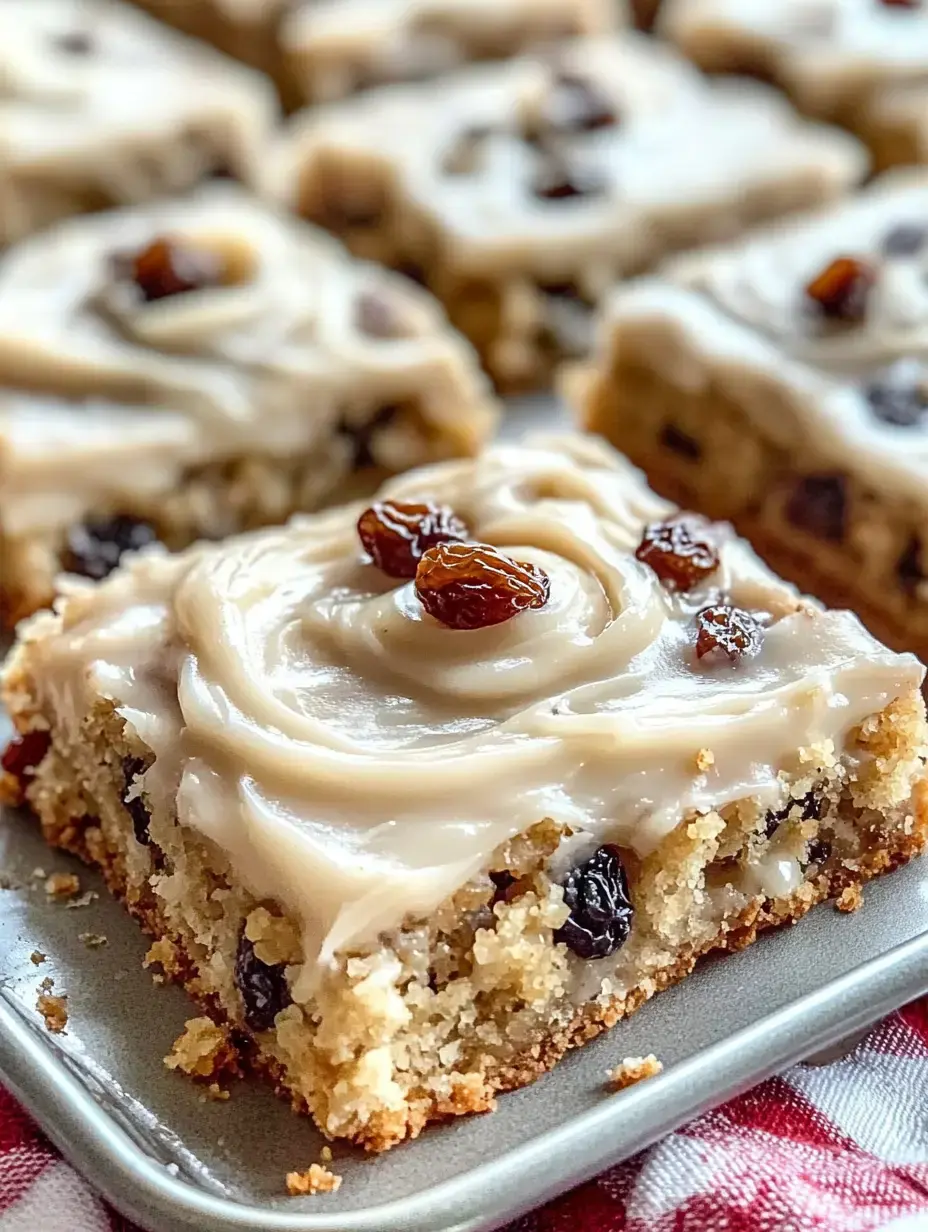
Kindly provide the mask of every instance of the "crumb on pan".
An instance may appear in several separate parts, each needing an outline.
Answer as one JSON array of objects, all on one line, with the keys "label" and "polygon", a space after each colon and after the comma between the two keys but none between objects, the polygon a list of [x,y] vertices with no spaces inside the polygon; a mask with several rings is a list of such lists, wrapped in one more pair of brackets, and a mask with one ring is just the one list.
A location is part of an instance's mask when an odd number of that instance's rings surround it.
[{"label": "crumb on pan", "polygon": [[704,773],[714,765],[715,761],[714,753],[709,748],[702,748],[697,751],[695,759],[696,768],[700,773]]},{"label": "crumb on pan", "polygon": [[658,1075],[663,1071],[663,1065],[653,1053],[643,1057],[628,1057],[621,1061],[618,1065],[608,1072],[608,1078],[609,1084],[613,1090],[622,1090],[637,1083]]},{"label": "crumb on pan", "polygon": [[95,949],[106,945],[108,940],[105,935],[89,932],[82,932],[77,936],[84,946],[90,949]]},{"label": "crumb on pan", "polygon": [[845,887],[838,897],[835,904],[838,910],[845,913],[850,913],[859,909],[863,902],[863,893],[860,885],[855,883]]},{"label": "crumb on pan", "polygon": [[286,1183],[287,1191],[291,1196],[308,1195],[322,1193],[330,1193],[338,1190],[342,1182],[342,1177],[332,1172],[321,1164],[313,1163],[306,1172],[291,1172],[286,1175]]},{"label": "crumb on pan", "polygon": [[231,1094],[228,1089],[221,1087],[219,1083],[214,1081],[209,1084],[200,1095],[200,1102],[221,1102],[229,1100]]},{"label": "crumb on pan", "polygon": [[80,892],[80,880],[76,874],[58,872],[49,876],[45,882],[45,893],[50,899],[63,900],[71,899]]},{"label": "crumb on pan", "polygon": [[67,909],[77,909],[85,907],[95,900],[99,898],[98,892],[94,890],[89,890],[77,898],[72,899],[65,904]]},{"label": "crumb on pan", "polygon": [[64,1033],[69,1017],[67,1005],[67,999],[65,995],[57,996],[44,992],[39,994],[36,1004],[37,1009],[44,1019],[46,1029],[51,1033]]},{"label": "crumb on pan", "polygon": [[30,955],[30,960],[32,964],[37,966],[43,964],[47,959],[47,955],[39,950],[34,950]]},{"label": "crumb on pan", "polygon": [[54,979],[49,976],[44,977],[39,986],[40,991],[48,993],[54,985]]},{"label": "crumb on pan", "polygon": [[237,1050],[232,1042],[228,1028],[218,1025],[210,1017],[202,1016],[185,1021],[185,1030],[174,1042],[171,1053],[163,1060],[168,1069],[177,1070],[195,1078],[212,1078],[224,1072],[239,1072]]}]

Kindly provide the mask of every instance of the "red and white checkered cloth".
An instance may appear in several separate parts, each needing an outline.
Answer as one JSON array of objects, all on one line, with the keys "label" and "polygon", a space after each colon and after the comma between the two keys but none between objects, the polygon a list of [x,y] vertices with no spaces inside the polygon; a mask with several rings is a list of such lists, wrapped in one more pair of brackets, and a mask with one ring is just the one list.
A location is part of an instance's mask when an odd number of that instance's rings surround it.
[{"label": "red and white checkered cloth", "polygon": [[[888,1018],[849,1057],[822,1067],[798,1066],[689,1125],[643,1154],[512,1225],[508,1232],[863,1232],[889,1228],[894,1232],[928,1232],[928,1002],[925,998]],[[133,1232],[125,1222],[107,1210],[0,1089],[0,1232]]]}]

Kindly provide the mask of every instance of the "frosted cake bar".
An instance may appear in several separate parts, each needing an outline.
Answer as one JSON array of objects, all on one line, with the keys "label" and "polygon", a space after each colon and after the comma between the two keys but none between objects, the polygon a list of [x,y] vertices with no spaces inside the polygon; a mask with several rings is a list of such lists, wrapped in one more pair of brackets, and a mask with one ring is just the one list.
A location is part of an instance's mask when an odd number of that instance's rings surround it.
[{"label": "frosted cake bar", "polygon": [[325,109],[310,109],[293,120],[270,187],[302,215],[336,232],[359,254],[415,272],[438,294],[454,323],[471,339],[501,389],[544,386],[557,359],[586,352],[590,307],[615,280],[647,267],[670,251],[737,233],[752,222],[835,197],[857,182],[866,167],[863,152],[848,136],[799,121],[779,96],[754,82],[709,83],[671,50],[638,33],[573,42],[542,56],[471,69],[432,84],[387,88]]},{"label": "frosted cake bar", "polygon": [[642,465],[657,488],[712,516],[731,519],[775,567],[827,600],[852,607],[885,639],[928,655],[928,559],[925,555],[928,508],[928,171],[890,171],[859,197],[728,247],[679,259],[662,278],[620,290],[604,312],[599,355],[576,389],[586,426],[609,436]]},{"label": "frosted cake bar", "polygon": [[8,622],[49,601],[58,568],[100,578],[115,565],[121,550],[159,538],[176,549],[201,536],[216,538],[348,496],[351,483],[373,486],[384,474],[433,459],[475,452],[493,430],[496,410],[475,358],[425,292],[397,276],[356,261],[328,236],[251,199],[232,185],[215,184],[186,199],[71,220],[8,251],[0,265],[0,613]]},{"label": "frosted cake bar", "polygon": [[812,115],[846,124],[867,141],[879,166],[928,160],[928,7],[917,0],[663,0],[659,29],[703,68],[714,71],[756,72],[784,87],[800,109]]},{"label": "frosted cake bar", "polygon": [[742,949],[762,928],[796,919],[831,894],[852,907],[863,881],[910,859],[925,843],[923,670],[914,657],[886,651],[850,613],[823,610],[774,577],[727,528],[682,515],[651,493],[626,461],[592,438],[558,437],[490,448],[477,459],[436,464],[390,480],[370,507],[360,502],[174,557],[150,548],[98,585],[73,583],[56,609],[24,624],[4,675],[4,696],[20,734],[3,756],[8,794],[26,795],[48,839],[100,865],[113,889],[159,940],[151,954],[255,1042],[260,1063],[327,1134],[380,1150],[417,1134],[430,1120],[491,1109],[497,1092],[522,1085],[679,978],[709,949]]},{"label": "frosted cake bar", "polygon": [[181,37],[129,7],[107,0],[3,0],[0,10],[0,247],[63,217],[115,205],[133,203],[184,190],[220,171],[252,184],[258,180],[258,161],[277,115],[274,91],[262,77],[192,40]]}]

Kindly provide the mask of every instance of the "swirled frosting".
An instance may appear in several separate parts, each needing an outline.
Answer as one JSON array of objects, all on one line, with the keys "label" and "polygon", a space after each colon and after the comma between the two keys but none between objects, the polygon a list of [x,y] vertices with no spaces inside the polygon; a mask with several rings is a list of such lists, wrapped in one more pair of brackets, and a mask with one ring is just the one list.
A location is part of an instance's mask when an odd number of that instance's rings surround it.
[{"label": "swirled frosting", "polygon": [[[634,554],[645,523],[669,512],[625,460],[590,438],[559,437],[491,448],[478,459],[420,469],[389,482],[383,493],[402,500],[438,499],[454,507],[476,537],[544,568],[552,583],[548,605],[491,628],[466,633],[442,627],[423,612],[411,583],[392,582],[367,560],[356,536],[357,505],[177,556],[141,555],[99,587],[73,589],[63,604],[61,628],[52,636],[40,616],[33,651],[44,659],[35,677],[65,721],[102,693],[157,755],[143,788],[226,853],[236,875],[258,895],[273,895],[304,921],[308,961],[320,959],[398,925],[408,913],[425,914],[486,864],[497,845],[544,817],[647,854],[691,809],[710,809],[751,794],[779,799],[778,773],[794,763],[799,748],[831,740],[840,748],[850,728],[920,682],[922,671],[914,657],[887,652],[847,613],[823,611],[774,578],[731,532],[717,527],[721,563],[715,574],[685,599],[672,595]],[[766,625],[762,651],[734,666],[701,667],[694,658],[694,612],[722,592]]]},{"label": "swirled frosting", "polygon": [[[419,427],[409,424],[397,457],[376,456],[389,469],[460,451],[487,433],[495,418],[486,384],[466,344],[451,332],[431,297],[390,274],[352,259],[327,236],[256,201],[231,185],[214,184],[185,199],[71,220],[10,250],[0,262],[0,380],[9,387],[0,400],[0,522],[9,536],[64,526],[98,503],[118,504],[121,494],[173,492],[187,468],[238,456],[322,456],[342,424],[363,423],[385,405],[414,405]],[[114,272],[114,255],[137,252],[161,236],[217,255],[234,275],[222,285],[148,302]],[[391,315],[396,328],[383,337],[363,328],[363,302],[373,296]]]},{"label": "swirled frosting", "polygon": [[8,242],[60,217],[107,204],[129,203],[188,188],[222,166],[246,180],[255,180],[258,159],[277,113],[272,86],[257,74],[121,4],[101,0],[6,0],[0,7],[0,242]]}]

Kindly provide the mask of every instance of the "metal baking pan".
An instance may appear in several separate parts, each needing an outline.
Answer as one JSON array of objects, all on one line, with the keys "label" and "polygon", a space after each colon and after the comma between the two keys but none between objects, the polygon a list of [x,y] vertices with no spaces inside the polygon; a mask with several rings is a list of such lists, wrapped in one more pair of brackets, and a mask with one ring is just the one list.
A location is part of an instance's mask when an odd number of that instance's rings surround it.
[{"label": "metal baking pan", "polygon": [[[678,987],[663,993],[630,1020],[574,1054],[534,1086],[502,1097],[495,1113],[429,1129],[419,1140],[377,1158],[335,1146],[333,1168],[345,1178],[338,1193],[291,1200],[284,1195],[284,1174],[317,1161],[322,1141],[307,1119],[297,1117],[259,1080],[235,1083],[228,1103],[202,1102],[195,1084],[166,1070],[161,1061],[193,1009],[181,989],[155,986],[140,965],[146,942],[93,873],[44,845],[27,815],[9,810],[0,821],[0,868],[15,884],[0,891],[0,1080],[18,1096],[69,1160],[124,1214],[152,1232],[271,1232],[479,1232],[496,1227],[639,1150],[695,1115],[789,1065],[859,1030],[907,1000],[928,991],[928,861],[919,861],[869,887],[860,911],[845,917],[826,904],[793,928],[768,935],[744,952],[708,961]],[[618,1094],[606,1091],[605,1071],[624,1057],[654,1051],[666,1065],[663,1075]],[[48,902],[36,871],[78,870],[83,889],[99,890],[99,897],[76,909]],[[70,999],[67,1035],[49,1035],[34,1008],[39,984],[47,974]],[[89,950],[80,937],[88,933],[106,936],[107,945]],[[49,955],[40,967],[29,961],[34,949]]]}]

